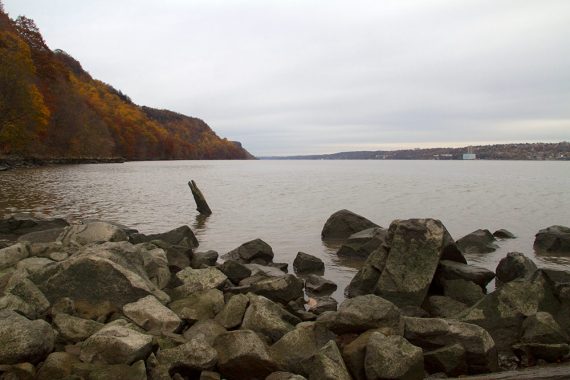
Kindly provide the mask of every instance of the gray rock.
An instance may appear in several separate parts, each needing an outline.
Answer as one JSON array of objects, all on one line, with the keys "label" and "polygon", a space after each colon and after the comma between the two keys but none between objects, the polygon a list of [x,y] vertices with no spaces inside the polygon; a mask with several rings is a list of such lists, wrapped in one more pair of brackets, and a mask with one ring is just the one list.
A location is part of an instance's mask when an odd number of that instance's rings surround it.
[{"label": "gray rock", "polygon": [[493,236],[498,239],[513,239],[517,237],[511,232],[505,229],[500,229],[493,232]]},{"label": "gray rock", "polygon": [[553,344],[569,343],[569,337],[561,328],[552,315],[546,312],[537,312],[537,313],[528,317],[522,324],[522,329],[521,342],[526,343]]},{"label": "gray rock", "polygon": [[509,252],[507,256],[500,260],[496,270],[497,281],[503,284],[518,278],[530,278],[534,272],[538,269],[534,262],[522,253],[516,252]]},{"label": "gray rock", "polygon": [[366,352],[366,348],[370,337],[377,330],[370,330],[360,335],[350,342],[342,347],[342,357],[350,373],[355,380],[367,380],[366,376],[364,364]]},{"label": "gray rock", "polygon": [[487,253],[494,252],[498,247],[495,243],[496,240],[489,230],[479,229],[463,237],[457,241],[457,246],[465,253]]},{"label": "gray rock", "polygon": [[73,244],[84,245],[92,243],[113,242],[126,241],[128,238],[126,232],[121,228],[111,223],[99,221],[89,223],[74,225],[65,228],[65,229],[58,238],[58,241],[65,245]]},{"label": "gray rock", "polygon": [[310,358],[303,361],[302,364],[304,370],[308,375],[308,380],[351,380],[351,377],[342,358],[341,354],[334,340],[331,340],[326,344]]},{"label": "gray rock", "polygon": [[197,322],[184,332],[183,337],[188,341],[192,341],[197,339],[202,340],[208,344],[212,346],[218,336],[226,332],[227,331],[221,324],[216,321],[211,319],[203,320]]},{"label": "gray rock", "polygon": [[383,297],[399,306],[421,306],[427,294],[440,260],[448,257],[462,258],[447,230],[439,220],[429,219],[410,219],[408,220],[395,220],[390,226],[387,240],[390,250],[384,267],[377,283],[374,293]]},{"label": "gray rock", "polygon": [[188,267],[176,273],[176,277],[183,282],[181,289],[184,289],[182,294],[191,294],[196,291],[211,289],[218,289],[222,287],[227,279],[227,277],[219,270],[213,267],[201,269],[195,269]]},{"label": "gray rock", "polygon": [[345,290],[345,295],[350,298],[362,295],[375,293],[374,292],[381,274],[385,267],[389,252],[386,247],[380,247],[369,255],[366,261],[362,267],[353,278]]},{"label": "gray rock", "polygon": [[211,289],[207,290],[199,291],[184,298],[174,301],[167,306],[178,315],[182,319],[191,322],[195,322],[201,320],[214,318],[224,307],[224,297],[222,291],[215,289]]},{"label": "gray rock", "polygon": [[81,378],[86,378],[89,380],[125,379],[132,380],[146,380],[146,367],[144,361],[140,360],[131,365],[123,364],[105,365],[99,364],[77,363],[73,365],[74,379],[78,376]]},{"label": "gray rock", "polygon": [[236,294],[231,297],[226,303],[223,309],[217,314],[215,318],[217,322],[221,324],[225,329],[231,329],[241,326],[245,312],[249,304],[249,297],[245,295],[241,294]]},{"label": "gray rock", "polygon": [[248,268],[239,262],[232,260],[227,260],[217,268],[221,271],[234,283],[237,284],[242,280],[252,275],[252,271]]},{"label": "gray rock", "polygon": [[323,261],[319,258],[315,256],[301,252],[298,253],[293,262],[293,266],[295,273],[300,274],[314,273],[319,274],[323,274],[325,269]]},{"label": "gray rock", "polygon": [[0,249],[0,270],[16,265],[19,261],[24,259],[29,256],[29,251],[27,243],[18,243],[5,248]]},{"label": "gray rock", "polygon": [[467,305],[461,302],[455,300],[449,297],[443,296],[430,296],[427,300],[427,308],[431,316],[434,317],[451,318],[459,314],[467,309],[468,307]]},{"label": "gray rock", "polygon": [[143,260],[142,264],[146,275],[151,282],[159,289],[164,289],[169,283],[171,278],[171,274],[167,257],[166,252],[162,249],[150,244],[142,244],[136,246]]},{"label": "gray rock", "polygon": [[298,318],[285,310],[279,305],[264,297],[251,295],[249,305],[244,315],[241,329],[252,330],[267,338],[269,342],[273,343],[280,339],[285,334],[294,329],[294,325],[300,322]]},{"label": "gray rock", "polygon": [[277,364],[268,353],[268,349],[264,342],[260,339],[256,333],[250,330],[239,330],[227,332],[217,337],[214,347],[217,351],[218,355],[218,368],[221,374],[229,380],[261,380],[279,369]]},{"label": "gray rock", "polygon": [[308,305],[308,311],[317,315],[319,315],[327,311],[337,311],[338,305],[337,301],[333,298],[329,296],[323,296],[321,297],[309,298]]},{"label": "gray rock", "polygon": [[199,380],[222,380],[221,376],[219,373],[211,371],[203,371],[200,373],[200,377]]},{"label": "gray rock", "polygon": [[321,234],[322,240],[344,240],[354,233],[362,231],[369,228],[378,227],[379,226],[365,218],[348,210],[343,209],[332,214],[326,221]]},{"label": "gray rock", "polygon": [[50,219],[36,218],[29,214],[18,214],[5,219],[0,219],[0,234],[3,234],[15,236],[19,236],[33,232],[65,227],[69,225],[64,219],[58,218]]},{"label": "gray rock", "polygon": [[80,360],[75,356],[65,352],[53,352],[48,356],[40,367],[37,373],[37,380],[46,380],[61,379],[69,377],[72,373],[72,365]]},{"label": "gray rock", "polygon": [[465,350],[461,344],[458,343],[450,345],[431,351],[424,353],[424,366],[426,371],[431,374],[438,373],[444,373],[448,376],[456,377],[467,373],[467,366],[465,356]]},{"label": "gray rock", "polygon": [[221,257],[225,260],[233,260],[243,264],[248,263],[256,263],[266,265],[272,262],[274,255],[272,248],[267,243],[260,239],[256,239],[251,241],[250,241],[243,244],[237,248],[229,252]]},{"label": "gray rock", "polygon": [[535,236],[534,249],[537,253],[548,253],[565,255],[570,254],[570,227],[555,225],[539,231]]},{"label": "gray rock", "polygon": [[422,349],[411,344],[407,340],[400,336],[385,336],[377,331],[371,334],[367,344],[364,364],[367,380],[397,379],[416,380],[420,380],[424,378],[423,354]]},{"label": "gray rock", "polygon": [[218,252],[213,250],[209,250],[205,252],[194,252],[192,256],[191,263],[191,267],[198,269],[202,268],[205,266],[209,267],[215,265],[218,258]]},{"label": "gray rock", "polygon": [[527,366],[535,365],[538,360],[543,360],[552,363],[558,363],[561,361],[567,361],[570,356],[570,347],[567,343],[557,344],[522,343],[513,345],[513,350],[518,356],[523,358],[523,364]]},{"label": "gray rock", "polygon": [[9,293],[19,297],[25,302],[33,307],[38,316],[45,316],[45,315],[50,307],[50,303],[45,296],[37,286],[27,278],[22,278],[20,279],[15,279],[13,283],[8,285],[6,289],[6,293]]},{"label": "gray rock", "polygon": [[472,281],[461,279],[455,279],[451,280],[444,280],[443,285],[443,289],[444,295],[464,304],[471,306],[475,304],[485,296],[483,289]]},{"label": "gray rock", "polygon": [[333,293],[337,288],[337,284],[331,281],[320,276],[313,274],[309,274],[311,275],[306,276],[305,285],[307,292],[316,295],[328,295]]},{"label": "gray rock", "polygon": [[56,263],[54,261],[48,258],[38,257],[29,257],[20,261],[16,265],[16,270],[24,271],[29,274],[32,274],[39,271],[48,265]]},{"label": "gray rock", "polygon": [[85,340],[103,328],[104,325],[95,321],[80,318],[65,314],[55,314],[53,321],[54,328],[59,332],[59,336],[66,341],[73,343],[80,342]]},{"label": "gray rock", "polygon": [[443,280],[463,279],[465,280],[472,281],[480,286],[484,289],[487,285],[495,276],[493,272],[484,268],[479,267],[446,260],[441,260],[436,276],[439,282],[443,284]]},{"label": "gray rock", "polygon": [[32,232],[22,235],[17,240],[21,242],[36,243],[44,243],[55,242],[58,238],[64,231],[66,227],[59,227],[45,230]]},{"label": "gray rock", "polygon": [[180,246],[190,248],[198,247],[199,244],[197,239],[189,226],[184,225],[163,233],[146,235],[142,234],[135,234],[130,237],[130,241],[135,244],[146,242],[150,242],[154,240],[161,240],[173,246]]},{"label": "gray rock", "polygon": [[295,374],[287,372],[277,371],[279,372],[274,372],[268,376],[267,376],[265,380],[306,380],[306,378],[302,376]]},{"label": "gray rock", "polygon": [[257,282],[252,285],[250,291],[254,293],[268,298],[274,301],[286,304],[290,301],[303,297],[303,281],[291,274],[288,274],[283,276],[265,279]]},{"label": "gray rock", "polygon": [[7,294],[6,296],[0,297],[0,310],[8,310],[16,312],[28,318],[33,320],[38,318],[38,311],[34,307],[23,300],[19,297],[15,295],[11,294]]},{"label": "gray rock", "polygon": [[326,343],[335,338],[334,334],[324,327],[313,322],[299,323],[295,328],[284,335],[275,343],[270,348],[270,354],[279,364],[283,368],[294,373],[307,374],[302,366],[302,362],[316,354]]},{"label": "gray rock", "polygon": [[145,360],[152,350],[152,337],[141,333],[127,327],[124,321],[119,320],[107,325],[91,336],[82,344],[80,356],[81,361],[88,363],[119,364],[131,364],[139,360]]},{"label": "gray rock", "polygon": [[0,310],[0,343],[0,363],[5,364],[11,364],[27,362],[36,363],[43,361],[54,349],[55,337],[53,330],[48,323],[42,320],[31,321],[13,311],[5,310]]},{"label": "gray rock", "polygon": [[477,373],[492,372],[498,370],[497,356],[497,352],[494,341],[491,336],[485,329],[473,324],[461,322],[454,320],[434,318],[421,318],[405,317],[405,332],[404,337],[411,343],[425,350],[432,350],[454,344],[461,344],[465,350],[466,354],[467,364],[469,373]]},{"label": "gray rock", "polygon": [[375,227],[351,234],[338,251],[336,255],[340,256],[362,258],[366,258],[373,252],[384,244],[387,236],[387,230],[380,227]]},{"label": "gray rock", "polygon": [[213,368],[217,361],[217,351],[209,344],[204,340],[198,338],[173,348],[160,351],[157,356],[160,365],[166,367],[168,373],[171,374],[188,371],[196,371],[207,370]]},{"label": "gray rock", "polygon": [[140,299],[135,302],[123,305],[123,313],[126,316],[138,325],[148,331],[170,333],[175,332],[180,328],[182,321],[174,312],[166,307],[156,299],[156,297],[150,295]]},{"label": "gray rock", "polygon": [[371,329],[378,329],[388,335],[402,335],[403,331],[403,322],[400,311],[393,303],[375,295],[365,295],[345,300],[340,306],[337,312],[325,313],[318,317],[317,322],[323,324],[332,331],[338,334],[355,333],[361,333]]}]

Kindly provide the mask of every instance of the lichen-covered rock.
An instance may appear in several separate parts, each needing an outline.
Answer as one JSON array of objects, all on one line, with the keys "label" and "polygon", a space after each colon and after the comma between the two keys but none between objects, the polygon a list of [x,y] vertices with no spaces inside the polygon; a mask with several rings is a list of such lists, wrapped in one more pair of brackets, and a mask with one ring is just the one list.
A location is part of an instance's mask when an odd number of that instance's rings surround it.
[{"label": "lichen-covered rock", "polygon": [[484,268],[465,264],[447,260],[442,260],[437,270],[436,277],[441,284],[446,280],[463,279],[468,281],[472,281],[485,289],[488,284],[495,276],[493,272]]},{"label": "lichen-covered rock", "polygon": [[490,231],[488,230],[479,229],[463,237],[457,241],[457,246],[465,253],[487,253],[494,252],[498,247],[495,243],[496,239]]},{"label": "lichen-covered rock", "polygon": [[473,305],[483,298],[485,295],[483,291],[483,288],[472,281],[461,279],[453,279],[451,280],[443,280],[443,294],[447,297],[451,298],[457,301],[465,304],[469,306]]},{"label": "lichen-covered rock", "polygon": [[143,267],[146,275],[151,282],[159,289],[164,289],[169,283],[171,278],[171,274],[167,257],[166,252],[162,249],[150,244],[142,244],[137,246],[136,246],[143,260]]},{"label": "lichen-covered rock", "polygon": [[54,349],[55,337],[53,330],[49,324],[42,320],[37,320],[31,321],[23,316],[13,311],[7,310],[0,310],[0,364],[11,364],[27,362],[36,363],[43,361]]},{"label": "lichen-covered rock", "polygon": [[219,336],[216,340],[214,347],[218,354],[218,368],[222,375],[229,380],[263,380],[270,374],[278,370],[279,366],[271,357],[268,352],[268,348],[255,332],[248,330],[237,330],[225,333]]},{"label": "lichen-covered rock", "polygon": [[228,329],[232,329],[237,327],[241,325],[246,310],[249,303],[249,297],[245,295],[241,294],[236,294],[231,297],[226,303],[224,307],[215,317],[216,321],[220,323],[224,328]]},{"label": "lichen-covered rock", "polygon": [[376,227],[374,228],[370,228],[350,235],[338,251],[336,255],[348,257],[366,258],[383,244],[385,244],[385,240],[387,236],[387,230],[380,227]]},{"label": "lichen-covered rock", "polygon": [[205,340],[197,338],[176,347],[160,351],[157,356],[160,365],[166,367],[168,373],[172,375],[179,372],[208,370],[214,367],[217,361],[217,351],[209,344]]},{"label": "lichen-covered rock", "polygon": [[448,319],[430,318],[422,318],[404,317],[405,323],[405,332],[404,337],[411,343],[425,350],[432,350],[454,344],[461,344],[465,350],[466,354],[467,364],[469,373],[477,373],[492,372],[498,370],[497,353],[494,341],[489,333],[484,329],[476,325]]},{"label": "lichen-covered rock", "polygon": [[431,296],[427,298],[426,306],[431,316],[434,317],[451,318],[459,314],[469,307],[465,304],[455,300],[449,297],[443,296]]},{"label": "lichen-covered rock", "polygon": [[240,281],[246,278],[251,276],[252,272],[249,268],[238,262],[233,260],[227,260],[217,268],[221,271],[235,284],[239,284]]},{"label": "lichen-covered rock", "polygon": [[217,337],[227,331],[223,326],[216,321],[211,319],[203,320],[197,322],[184,332],[183,337],[188,341],[192,341],[198,339],[204,341],[212,347]]},{"label": "lichen-covered rock", "polygon": [[275,342],[288,332],[294,329],[294,325],[300,322],[298,318],[285,310],[279,305],[264,297],[251,295],[249,304],[243,318],[241,328],[254,331],[267,338],[271,343]]},{"label": "lichen-covered rock", "polygon": [[507,256],[501,259],[496,269],[497,283],[503,284],[519,278],[530,278],[538,268],[534,262],[522,253],[516,252],[509,252]]},{"label": "lichen-covered rock", "polygon": [[72,225],[66,228],[58,238],[59,241],[66,245],[72,244],[85,245],[92,243],[113,242],[126,241],[128,238],[125,230],[114,224],[101,221],[95,221],[82,224]]},{"label": "lichen-covered rock", "polygon": [[18,243],[2,249],[0,249],[0,270],[16,265],[19,261],[24,259],[29,256],[29,251],[27,243]]},{"label": "lichen-covered rock", "polygon": [[334,292],[337,288],[337,284],[332,281],[320,276],[313,274],[309,274],[305,279],[305,287],[307,292],[316,295],[328,295]]},{"label": "lichen-covered rock", "polygon": [[330,340],[312,356],[301,363],[306,373],[309,380],[351,380],[350,374],[349,374],[340,352],[334,340]]},{"label": "lichen-covered rock", "polygon": [[316,321],[322,324],[337,334],[354,333],[361,333],[371,329],[378,329],[388,335],[402,335],[403,331],[403,322],[400,311],[393,303],[375,295],[366,295],[348,299],[342,302],[337,312],[323,313]]},{"label": "lichen-covered rock", "polygon": [[195,269],[188,267],[176,273],[176,277],[182,281],[186,289],[188,294],[198,291],[209,289],[221,288],[227,278],[221,271],[213,267],[201,269]]},{"label": "lichen-covered rock", "polygon": [[367,380],[399,379],[404,380],[420,380],[424,378],[423,354],[422,349],[413,345],[401,336],[385,336],[378,332],[373,332],[370,337],[367,344],[364,365]]},{"label": "lichen-covered rock", "polygon": [[325,269],[323,261],[319,258],[315,256],[299,251],[293,262],[293,266],[295,273],[300,274],[306,274],[310,273],[323,274]]},{"label": "lichen-covered rock", "polygon": [[294,330],[289,331],[270,347],[270,354],[280,365],[283,368],[294,373],[306,374],[302,365],[302,361],[311,357],[317,353],[325,344],[336,337],[329,330],[320,325],[313,322],[305,322],[297,325]]},{"label": "lichen-covered rock", "polygon": [[338,307],[338,302],[333,298],[329,296],[318,296],[320,297],[309,298],[307,305],[307,311],[314,314],[319,315],[325,312],[330,311],[337,311]]},{"label": "lichen-covered rock", "polygon": [[164,332],[169,333],[177,331],[183,321],[174,312],[166,307],[153,296],[150,295],[131,303],[123,305],[123,313],[126,316],[138,325],[148,331]]},{"label": "lichen-covered rock", "polygon": [[134,244],[146,242],[150,242],[154,240],[159,240],[174,246],[178,246],[192,248],[198,247],[199,243],[192,230],[187,225],[183,225],[172,230],[162,233],[146,235],[142,234],[135,234],[131,235],[129,240]]},{"label": "lichen-covered rock", "polygon": [[521,342],[526,343],[555,344],[569,343],[569,337],[562,329],[550,313],[544,312],[537,312],[537,313],[528,317],[522,324],[522,329]]},{"label": "lichen-covered rock", "polygon": [[237,248],[229,252],[221,257],[225,260],[233,260],[242,263],[256,263],[266,265],[273,261],[274,254],[272,248],[267,243],[260,239],[257,239],[250,241],[243,244]]},{"label": "lichen-covered rock", "polygon": [[378,281],[382,272],[383,271],[388,257],[389,249],[385,247],[380,247],[371,253],[364,264],[351,281],[345,290],[345,295],[349,298],[367,294],[372,294],[375,292]]},{"label": "lichen-covered rock", "polygon": [[353,234],[370,228],[379,227],[379,226],[360,215],[354,213],[348,210],[343,209],[332,214],[326,221],[321,234],[322,240],[344,240]]},{"label": "lichen-covered rock", "polygon": [[84,319],[69,315],[60,313],[55,315],[53,318],[53,325],[58,332],[60,337],[66,341],[73,343],[80,342],[85,340],[104,327],[104,325],[95,321]]},{"label": "lichen-covered rock", "polygon": [[360,335],[350,342],[342,347],[342,357],[350,373],[355,380],[367,380],[364,364],[366,352],[366,348],[370,337],[377,330],[370,330]]},{"label": "lichen-covered rock", "polygon": [[50,306],[50,302],[36,285],[27,278],[16,278],[14,282],[8,285],[5,292],[17,296],[25,302],[33,307],[38,316],[45,316]]},{"label": "lichen-covered rock", "polygon": [[438,373],[444,373],[448,376],[459,376],[467,373],[467,368],[465,356],[465,350],[461,344],[456,343],[424,353],[424,366],[426,371],[431,374]]},{"label": "lichen-covered rock", "polygon": [[256,282],[251,286],[250,290],[251,292],[268,298],[276,302],[280,302],[286,304],[291,301],[303,297],[303,281],[292,274],[288,274],[283,276],[270,278]]},{"label": "lichen-covered rock", "polygon": [[72,374],[72,365],[80,360],[75,356],[65,352],[53,352],[48,356],[40,367],[37,373],[37,380],[49,380],[66,378]]},{"label": "lichen-covered rock", "polygon": [[167,306],[177,314],[179,318],[191,322],[195,322],[201,320],[214,318],[224,307],[224,297],[222,291],[215,289],[208,289],[210,290],[199,291],[184,298],[174,301]]},{"label": "lichen-covered rock", "polygon": [[152,350],[152,337],[129,328],[124,321],[120,320],[108,324],[83,342],[81,349],[80,358],[83,362],[90,363],[117,364],[131,364],[139,360],[145,360]]},{"label": "lichen-covered rock", "polygon": [[535,235],[534,248],[537,253],[549,253],[566,255],[570,254],[570,228],[568,227],[558,225],[554,225],[540,231]]},{"label": "lichen-covered rock", "polygon": [[201,269],[199,268],[214,266],[218,258],[218,252],[213,250],[209,250],[205,252],[194,252],[192,256],[191,262],[191,266],[196,269]]}]

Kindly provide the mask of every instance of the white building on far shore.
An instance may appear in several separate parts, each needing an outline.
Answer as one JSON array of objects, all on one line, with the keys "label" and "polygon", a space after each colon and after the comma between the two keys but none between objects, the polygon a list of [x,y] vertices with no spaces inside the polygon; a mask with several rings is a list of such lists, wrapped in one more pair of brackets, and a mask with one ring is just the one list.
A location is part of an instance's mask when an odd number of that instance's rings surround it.
[{"label": "white building on far shore", "polygon": [[475,160],[476,158],[476,154],[472,153],[464,153],[462,157],[463,157],[463,160]]}]

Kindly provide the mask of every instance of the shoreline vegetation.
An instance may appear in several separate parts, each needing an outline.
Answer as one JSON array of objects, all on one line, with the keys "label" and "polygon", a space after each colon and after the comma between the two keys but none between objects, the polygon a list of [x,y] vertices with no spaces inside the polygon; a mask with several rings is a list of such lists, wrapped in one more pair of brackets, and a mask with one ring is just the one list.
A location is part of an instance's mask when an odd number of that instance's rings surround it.
[{"label": "shoreline vegetation", "polygon": [[[345,209],[330,215],[321,232],[322,240],[343,242],[337,254],[359,257],[363,264],[344,291],[347,298],[339,304],[331,295],[338,286],[325,277],[327,269],[320,258],[299,251],[292,263],[280,263],[269,245],[260,239],[251,240],[220,256],[216,251],[200,251],[198,239],[187,225],[163,233],[145,234],[114,222],[88,220],[73,225],[62,219],[41,219],[26,215],[14,215],[0,222],[0,374],[20,378],[134,379],[329,380],[423,379],[485,374],[474,379],[561,379],[569,373],[570,349],[570,272],[540,268],[522,253],[511,252],[499,262],[495,272],[468,264],[464,253],[487,253],[496,248],[496,240],[516,238],[507,230],[478,230],[455,241],[441,222],[435,219],[394,220],[387,229]],[[553,225],[537,232],[533,249],[538,253],[570,255],[570,228]],[[489,293],[487,284],[495,280],[495,289]]]}]

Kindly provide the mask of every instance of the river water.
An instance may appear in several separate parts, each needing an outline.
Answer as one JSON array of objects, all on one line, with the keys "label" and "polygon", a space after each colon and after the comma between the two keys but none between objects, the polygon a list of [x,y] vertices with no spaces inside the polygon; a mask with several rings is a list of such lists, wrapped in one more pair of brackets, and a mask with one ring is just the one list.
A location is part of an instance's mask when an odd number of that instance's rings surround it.
[{"label": "river water", "polygon": [[[524,252],[541,266],[570,269],[570,257],[536,256],[532,248],[534,236],[538,230],[556,224],[570,226],[570,162],[506,161],[375,161],[195,161],[131,162],[119,164],[73,165],[14,170],[0,173],[0,218],[15,213],[26,212],[41,216],[64,217],[71,219],[95,218],[115,221],[136,228],[145,233],[162,232],[186,223],[194,230],[200,242],[200,250],[214,249],[222,254],[251,239],[261,238],[272,246],[275,253],[275,261],[291,263],[299,250],[321,257],[326,263],[326,277],[338,283],[337,299],[342,299],[342,291],[353,276],[361,262],[339,259],[335,254],[337,247],[324,245],[320,238],[320,232],[328,216],[337,210],[345,208],[360,214],[387,228],[393,219],[429,217],[441,219],[455,240],[479,228],[496,229],[505,228],[517,235],[517,239],[501,241],[497,252],[480,255],[467,255],[468,262],[494,270],[498,262],[508,251]],[[187,181],[194,179],[205,195],[214,213],[208,218],[199,218]]]}]

